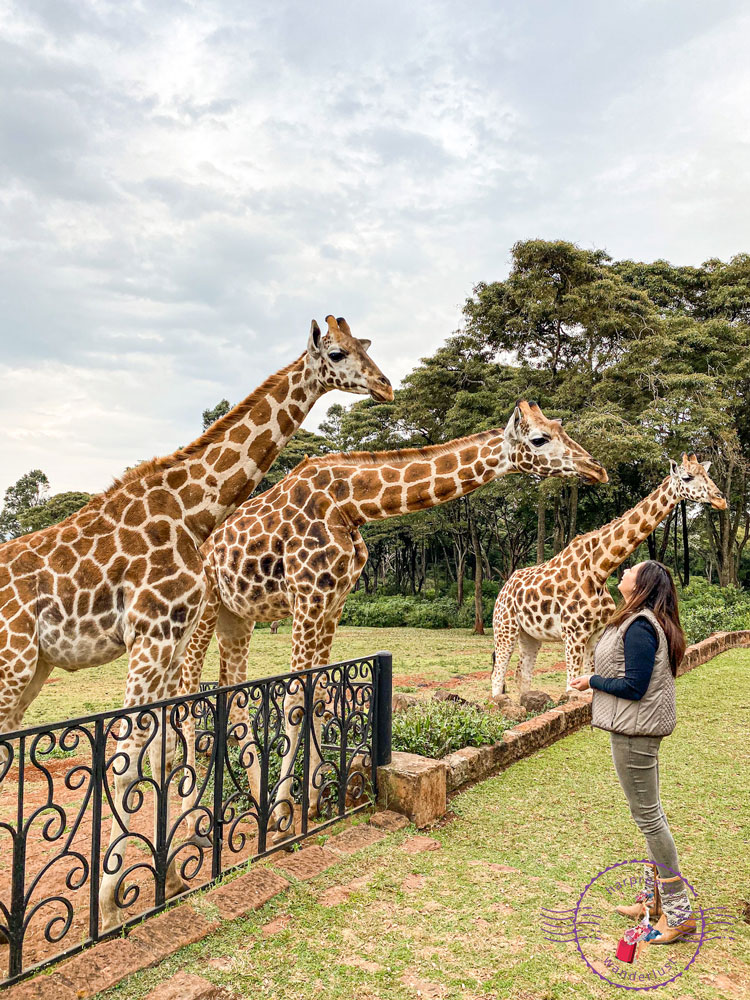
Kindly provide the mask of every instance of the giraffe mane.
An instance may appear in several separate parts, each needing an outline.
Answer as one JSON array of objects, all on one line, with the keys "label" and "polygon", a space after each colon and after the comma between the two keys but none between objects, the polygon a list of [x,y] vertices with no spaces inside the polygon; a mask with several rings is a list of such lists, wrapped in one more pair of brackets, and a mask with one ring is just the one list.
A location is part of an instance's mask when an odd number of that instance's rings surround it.
[{"label": "giraffe mane", "polygon": [[153,474],[170,468],[183,461],[195,456],[208,446],[221,438],[227,429],[241,421],[261,399],[272,393],[290,371],[297,366],[304,356],[304,352],[298,359],[270,376],[247,397],[216,421],[197,438],[189,444],[168,455],[147,460],[127,470],[114,480],[111,486],[98,496],[108,496],[125,485],[134,481],[144,479]]},{"label": "giraffe mane", "polygon": [[466,444],[473,444],[490,437],[504,434],[502,429],[490,429],[443,443],[415,448],[378,451],[359,451],[330,453],[320,456],[304,459],[291,471],[294,472],[306,465],[324,467],[340,463],[367,466],[376,466],[392,462],[422,460],[428,461],[452,451]]}]

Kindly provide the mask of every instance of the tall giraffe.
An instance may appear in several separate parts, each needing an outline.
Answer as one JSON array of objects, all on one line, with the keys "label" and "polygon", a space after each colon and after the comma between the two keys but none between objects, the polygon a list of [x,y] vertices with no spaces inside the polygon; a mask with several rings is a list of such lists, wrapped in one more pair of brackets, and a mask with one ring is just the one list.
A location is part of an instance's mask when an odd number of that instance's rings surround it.
[{"label": "tall giraffe", "polygon": [[543,641],[564,641],[568,691],[573,679],[587,672],[596,642],[616,606],[606,587],[606,580],[667,516],[681,500],[708,504],[717,509],[726,509],[726,501],[708,475],[709,463],[700,463],[694,454],[683,454],[680,465],[670,460],[670,473],[658,487],[632,509],[601,528],[577,537],[559,553],[545,563],[516,570],[499,592],[493,615],[495,660],[492,672],[492,696],[504,693],[506,670],[517,638],[520,652],[519,674],[521,693],[529,689],[539,647]]},{"label": "tall giraffe", "polygon": [[[522,401],[516,406],[506,426],[430,447],[397,451],[344,453],[306,459],[271,489],[241,506],[210,538],[203,549],[211,583],[205,610],[183,660],[181,694],[197,691],[209,639],[216,628],[220,652],[220,685],[244,681],[250,641],[255,621],[271,621],[294,613],[291,670],[327,664],[337,624],[345,601],[367,561],[367,550],[359,530],[364,523],[430,508],[465,495],[508,473],[523,472],[546,476],[580,475],[590,482],[607,482],[606,470],[563,431],[558,421],[547,419],[537,405]],[[303,693],[294,690],[284,700],[284,716],[290,737],[282,763],[282,776],[287,774],[297,749],[300,727],[290,724]],[[259,803],[260,767],[256,753],[248,772],[252,797]],[[320,757],[314,747],[310,766],[311,811],[315,809],[320,788],[313,785]],[[193,721],[184,730],[190,764],[194,763]],[[193,793],[183,801],[183,812],[195,803]],[[282,778],[274,801],[281,803],[284,782]],[[239,710],[234,722],[242,722]]]},{"label": "tall giraffe", "polygon": [[[25,711],[54,667],[72,671],[106,663],[128,651],[129,661],[124,704],[128,707],[175,696],[179,683],[179,659],[200,616],[205,599],[204,567],[200,547],[211,532],[251,493],[317,399],[330,389],[342,389],[386,401],[393,399],[391,384],[366,353],[370,341],[354,338],[345,320],[328,316],[325,335],[313,320],[306,351],[292,364],[278,372],[188,446],[168,456],[139,465],[60,524],[0,545],[0,734],[19,727]],[[104,931],[124,919],[115,901],[115,888],[123,865],[122,842],[127,838],[130,815],[122,802],[129,785],[137,777],[139,752],[149,733],[135,727],[118,749],[127,756],[127,765],[115,776],[115,807],[101,890],[101,905]],[[161,733],[148,744],[153,775],[160,773]],[[166,896],[174,895],[184,887],[173,863],[167,876]]]}]

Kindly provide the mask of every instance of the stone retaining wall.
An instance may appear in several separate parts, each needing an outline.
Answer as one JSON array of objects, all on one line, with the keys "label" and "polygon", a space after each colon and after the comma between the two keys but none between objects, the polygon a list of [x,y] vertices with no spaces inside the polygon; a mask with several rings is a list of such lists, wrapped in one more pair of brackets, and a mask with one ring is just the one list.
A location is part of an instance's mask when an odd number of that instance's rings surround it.
[{"label": "stone retaining wall", "polygon": [[[391,764],[378,769],[379,803],[386,808],[404,814],[419,827],[428,826],[444,815],[447,808],[447,795],[467,784],[488,777],[587,724],[591,719],[591,691],[566,703],[519,724],[504,733],[501,742],[488,746],[463,748],[439,760],[394,751]],[[750,629],[736,632],[719,632],[688,648],[676,676],[681,676],[731,648],[750,647]]]},{"label": "stone retaining wall", "polygon": [[687,648],[684,659],[678,669],[677,676],[681,676],[718,655],[733,648],[750,647],[750,629],[731,632],[716,632],[704,640]]}]

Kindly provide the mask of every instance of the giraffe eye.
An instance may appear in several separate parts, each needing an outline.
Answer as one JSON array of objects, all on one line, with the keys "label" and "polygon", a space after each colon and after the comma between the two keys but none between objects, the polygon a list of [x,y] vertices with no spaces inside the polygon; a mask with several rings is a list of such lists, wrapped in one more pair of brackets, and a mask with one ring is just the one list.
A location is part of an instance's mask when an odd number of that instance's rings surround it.
[{"label": "giraffe eye", "polygon": [[683,476],[681,477],[683,482],[689,482],[693,480],[695,476],[689,475],[687,476]]},{"label": "giraffe eye", "polygon": [[550,440],[549,438],[542,436],[531,439],[531,444],[537,447],[541,447]]},{"label": "giraffe eye", "polygon": [[343,360],[347,356],[345,352],[336,350],[329,352],[328,356],[330,360],[337,363]]}]

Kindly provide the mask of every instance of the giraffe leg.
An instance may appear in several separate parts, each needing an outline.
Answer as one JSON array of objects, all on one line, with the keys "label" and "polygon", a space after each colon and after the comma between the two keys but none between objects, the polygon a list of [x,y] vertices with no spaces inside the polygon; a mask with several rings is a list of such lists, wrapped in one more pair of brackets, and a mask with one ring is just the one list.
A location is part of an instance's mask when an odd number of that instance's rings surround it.
[{"label": "giraffe leg", "polygon": [[[109,843],[103,859],[103,873],[100,890],[101,930],[103,934],[125,922],[126,914],[122,904],[124,866],[132,812],[137,811],[138,783],[143,777],[143,752],[147,742],[151,772],[162,794],[166,795],[166,825],[169,833],[169,802],[165,779],[173,764],[176,736],[168,724],[166,739],[158,720],[135,714],[122,721],[116,752],[111,761],[113,775],[112,816]],[[130,643],[130,659],[124,703],[126,709],[156,700],[169,699],[177,694],[179,683],[179,661],[190,634],[188,630],[177,645],[149,635],[137,635]],[[177,873],[175,859],[168,864],[165,880],[165,894],[167,898],[182,892],[186,887]],[[155,673],[161,678],[157,689],[148,681]],[[158,791],[154,789],[156,815]]]},{"label": "giraffe leg", "polygon": [[[304,682],[291,680],[283,701],[283,720],[286,737],[282,756],[280,777],[273,794],[269,815],[274,817],[275,827],[282,834],[293,825],[294,802],[292,793],[295,761],[299,748],[302,731],[305,689]],[[326,637],[326,614],[324,609],[298,597],[295,602],[292,641],[291,672],[302,670],[315,665],[320,639]],[[318,701],[322,712],[324,705],[313,691],[313,706],[311,723],[311,738]],[[313,748],[311,745],[310,766],[310,776],[314,774],[312,763],[313,759]],[[320,790],[316,790],[316,804]],[[334,636],[331,632],[329,643]]]},{"label": "giraffe leg", "polygon": [[[27,616],[30,627],[28,631],[20,631],[10,634],[10,625],[3,624],[0,639],[6,647],[0,654],[0,733],[10,732],[20,728],[24,713],[41,688],[51,669],[40,657],[36,621]],[[4,765],[9,752],[6,747],[0,747],[0,765]]]},{"label": "giraffe leg", "polygon": [[[242,619],[222,607],[220,612],[216,630],[220,659],[220,686],[229,686],[246,682],[249,651],[255,622]],[[261,769],[259,748],[244,692],[230,695],[228,737],[240,744],[239,758],[246,771],[249,784],[251,800],[260,815],[261,781]]]},{"label": "giraffe leg", "polygon": [[491,677],[492,689],[492,698],[505,693],[505,683],[507,667],[514,649],[519,630],[517,618],[507,605],[498,601],[493,616],[494,658]]},{"label": "giraffe leg", "polygon": [[563,631],[563,637],[566,665],[567,678],[566,691],[575,691],[571,684],[572,680],[582,675],[588,637],[577,632],[573,633]]},{"label": "giraffe leg", "polygon": [[[318,816],[320,808],[320,782],[323,777],[321,747],[323,720],[322,713],[313,711],[311,722],[310,757],[308,790],[309,818]],[[339,620],[343,611],[343,602],[332,615],[325,620],[321,627],[318,637],[318,645],[313,666],[327,666],[331,661],[331,650]]]},{"label": "giraffe leg", "polygon": [[582,669],[582,674],[588,674],[593,673],[593,660],[595,648],[604,628],[599,628],[588,637],[585,645]]},{"label": "giraffe leg", "polygon": [[[180,695],[197,694],[207,650],[214,631],[219,611],[220,601],[216,589],[211,589],[201,618],[191,637],[180,664]],[[199,703],[194,701],[186,704],[185,717],[182,721],[182,733],[185,744],[185,760],[189,789],[182,799],[182,810],[185,817],[195,808],[198,789],[198,779],[196,770],[195,713]],[[196,836],[205,846],[205,838],[201,837],[196,830]],[[196,823],[200,822],[200,817],[196,816],[191,822]]]},{"label": "giraffe leg", "polygon": [[519,629],[518,640],[520,660],[519,665],[520,687],[520,693],[524,693],[530,690],[532,681],[533,672],[539,650],[541,646],[541,640],[532,637],[522,629]]}]

